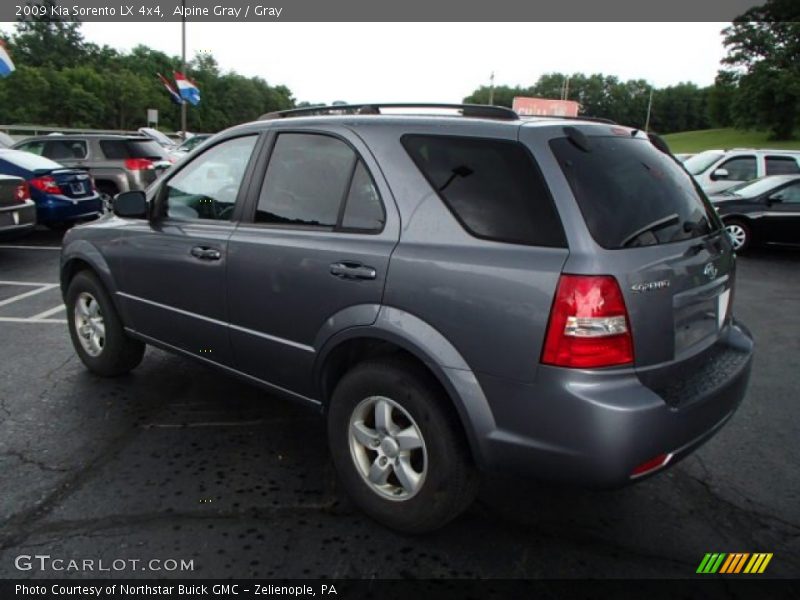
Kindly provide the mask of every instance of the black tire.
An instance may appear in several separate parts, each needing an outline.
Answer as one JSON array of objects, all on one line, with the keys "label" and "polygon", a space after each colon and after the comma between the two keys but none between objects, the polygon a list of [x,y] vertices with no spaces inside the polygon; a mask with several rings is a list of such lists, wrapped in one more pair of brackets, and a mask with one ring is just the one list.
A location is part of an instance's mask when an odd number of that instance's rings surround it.
[{"label": "black tire", "polygon": [[[752,247],[752,231],[748,223],[740,219],[731,219],[724,222],[725,227],[728,232],[735,250],[738,253],[743,253]],[[737,235],[737,241],[734,240],[734,231]],[[739,246],[737,243],[738,240],[742,240]]]},{"label": "black tire", "polygon": [[[68,327],[73,346],[84,365],[93,373],[107,377],[118,376],[129,372],[142,362],[146,344],[131,338],[125,333],[122,323],[106,290],[97,277],[89,271],[84,270],[76,274],[69,284],[66,297]],[[79,298],[84,293],[89,294],[98,303],[105,330],[104,342],[98,355],[92,356],[84,347],[80,340],[76,324],[75,308]]]},{"label": "black tire", "polygon": [[[423,533],[437,529],[453,519],[469,507],[477,493],[478,479],[463,432],[454,412],[429,374],[410,362],[389,358],[361,363],[345,374],[336,387],[330,402],[328,418],[328,435],[333,461],[343,488],[357,506],[375,520],[392,529],[405,533]],[[421,434],[427,455],[425,473],[418,491],[404,500],[389,498],[368,484],[351,451],[350,420],[363,401],[374,396],[382,396],[390,399],[410,415]],[[403,419],[402,413],[393,409],[396,418]]]}]

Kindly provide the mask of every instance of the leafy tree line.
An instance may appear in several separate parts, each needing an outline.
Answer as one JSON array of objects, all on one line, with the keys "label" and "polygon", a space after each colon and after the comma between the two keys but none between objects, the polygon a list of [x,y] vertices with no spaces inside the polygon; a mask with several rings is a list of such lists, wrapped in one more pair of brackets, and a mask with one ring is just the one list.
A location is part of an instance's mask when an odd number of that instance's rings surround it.
[{"label": "leafy tree line", "polygon": [[[85,128],[131,129],[146,125],[147,108],[159,109],[159,128],[177,131],[180,127],[180,106],[173,103],[155,73],[161,73],[170,80],[174,71],[180,70],[181,59],[141,45],[128,52],[120,52],[107,46],[100,46],[85,41],[80,30],[80,23],[42,20],[25,20],[17,23],[15,32],[6,43],[17,70],[0,82],[0,124],[30,124]],[[221,72],[213,56],[207,53],[199,53],[187,63],[187,75],[195,80],[201,91],[202,100],[198,106],[189,106],[187,127],[191,131],[214,132],[239,123],[255,119],[263,113],[294,107],[294,100],[289,89],[281,85],[271,85],[259,77],[247,77],[231,72]]]},{"label": "leafy tree line", "polygon": [[[619,123],[644,128],[650,91],[650,85],[644,80],[622,81],[615,76],[600,74],[587,75],[579,73],[570,75],[567,99],[580,103],[580,114],[611,119]],[[725,126],[714,122],[709,113],[709,100],[710,88],[701,88],[691,83],[683,83],[670,87],[654,90],[650,124],[651,129],[663,133],[708,128],[714,126]],[[530,87],[516,86],[495,86],[493,93],[495,104],[511,107],[514,96],[530,96],[548,98],[561,98],[567,75],[563,73],[550,73],[542,76]],[[463,100],[468,103],[488,104],[491,92],[489,86],[482,86]]]},{"label": "leafy tree line", "polygon": [[[722,33],[727,53],[713,86],[701,88],[689,82],[654,90],[650,121],[650,129],[663,133],[733,126],[743,129],[763,129],[769,131],[773,139],[786,140],[800,133],[800,4],[795,0],[768,0],[763,6],[751,9],[735,19]],[[600,74],[574,74],[569,77],[568,98],[581,104],[581,114],[608,118],[629,126],[644,127],[651,86],[644,80],[621,81],[617,77]],[[494,103],[510,107],[514,96],[531,96],[560,99],[567,74],[551,73],[542,76],[531,86],[498,86],[493,89]],[[465,102],[488,104],[492,89],[483,85],[465,98]]]}]

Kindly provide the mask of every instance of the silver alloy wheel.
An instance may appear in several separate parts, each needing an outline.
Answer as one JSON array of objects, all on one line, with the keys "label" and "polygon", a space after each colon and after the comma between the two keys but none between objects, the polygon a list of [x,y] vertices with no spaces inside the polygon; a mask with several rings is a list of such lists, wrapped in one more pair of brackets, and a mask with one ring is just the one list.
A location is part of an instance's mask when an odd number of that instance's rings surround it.
[{"label": "silver alloy wheel", "polygon": [[735,224],[726,225],[726,230],[735,250],[739,250],[746,243],[747,234],[745,230],[741,225]]},{"label": "silver alloy wheel", "polygon": [[421,431],[409,413],[397,403],[389,398],[381,396],[371,396],[361,401],[351,415],[348,432],[351,455],[358,471],[366,483],[373,491],[386,498],[397,501],[405,501],[417,494],[424,484],[428,465],[426,446]]},{"label": "silver alloy wheel", "polygon": [[102,353],[105,343],[105,326],[101,309],[99,304],[94,296],[87,292],[81,292],[76,299],[74,310],[74,326],[79,340],[85,352],[92,357],[97,357]]}]

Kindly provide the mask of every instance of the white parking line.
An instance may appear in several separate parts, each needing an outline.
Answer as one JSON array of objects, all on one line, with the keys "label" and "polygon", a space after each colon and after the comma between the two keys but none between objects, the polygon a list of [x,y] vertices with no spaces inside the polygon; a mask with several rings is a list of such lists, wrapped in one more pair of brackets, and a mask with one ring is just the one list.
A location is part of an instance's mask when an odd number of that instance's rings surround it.
[{"label": "white parking line", "polygon": [[22,249],[45,250],[61,250],[61,246],[40,246],[18,245],[10,245],[0,244],[0,249]]},{"label": "white parking line", "polygon": [[6,280],[0,280],[0,285],[25,286],[41,287],[42,286],[56,286],[60,284],[55,283],[33,282],[18,281]]},{"label": "white parking line", "polygon": [[58,284],[44,284],[42,287],[26,292],[17,295],[4,300],[0,301],[0,307],[7,305],[20,300],[58,287]]},{"label": "white parking line", "polygon": [[0,317],[0,323],[4,322],[15,323],[45,323],[66,324],[68,320],[64,319],[37,319],[18,317]]},{"label": "white parking line", "polygon": [[32,320],[37,320],[44,319],[61,311],[66,309],[66,306],[63,304],[55,307],[41,312],[29,318]]}]

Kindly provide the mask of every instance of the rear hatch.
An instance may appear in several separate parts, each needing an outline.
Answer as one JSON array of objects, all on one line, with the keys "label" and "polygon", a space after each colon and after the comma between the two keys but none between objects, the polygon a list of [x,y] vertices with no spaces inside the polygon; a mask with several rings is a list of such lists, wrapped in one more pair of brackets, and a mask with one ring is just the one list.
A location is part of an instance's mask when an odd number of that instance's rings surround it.
[{"label": "rear hatch", "polygon": [[576,200],[588,232],[595,243],[574,250],[564,270],[613,275],[619,284],[626,304],[634,345],[634,364],[642,381],[674,405],[689,401],[689,393],[671,391],[677,381],[703,371],[719,358],[720,342],[730,315],[735,269],[734,255],[719,218],[701,190],[675,159],[657,149],[644,134],[625,128],[606,126],[591,126],[580,129],[564,127],[564,135],[550,140],[549,144]]},{"label": "rear hatch", "polygon": [[167,153],[155,140],[142,137],[133,137],[125,139],[110,139],[101,141],[100,146],[106,158],[110,160],[121,160],[126,170],[133,171],[146,183],[152,182],[172,164]]}]

